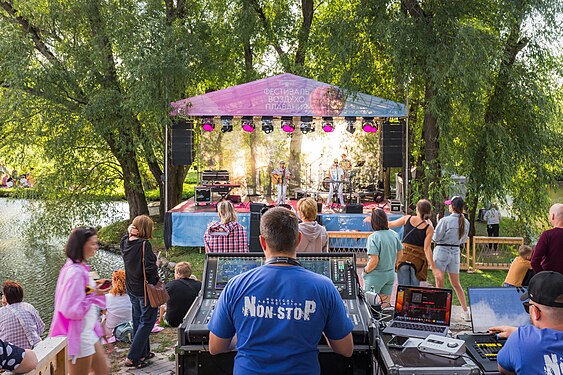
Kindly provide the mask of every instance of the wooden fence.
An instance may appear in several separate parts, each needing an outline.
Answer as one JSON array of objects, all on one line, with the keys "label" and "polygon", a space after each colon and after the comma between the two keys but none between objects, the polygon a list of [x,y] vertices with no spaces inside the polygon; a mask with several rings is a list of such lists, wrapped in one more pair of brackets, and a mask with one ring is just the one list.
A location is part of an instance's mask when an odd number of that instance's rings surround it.
[{"label": "wooden fence", "polygon": [[[465,248],[461,253],[460,265],[461,269],[470,272],[480,269],[508,269],[513,258],[518,255],[517,248],[525,242],[522,237],[487,237],[475,236],[472,241],[465,242]],[[373,232],[357,232],[329,231],[329,252],[355,252],[358,267],[363,267],[367,262],[367,256],[366,243],[367,237]]]}]

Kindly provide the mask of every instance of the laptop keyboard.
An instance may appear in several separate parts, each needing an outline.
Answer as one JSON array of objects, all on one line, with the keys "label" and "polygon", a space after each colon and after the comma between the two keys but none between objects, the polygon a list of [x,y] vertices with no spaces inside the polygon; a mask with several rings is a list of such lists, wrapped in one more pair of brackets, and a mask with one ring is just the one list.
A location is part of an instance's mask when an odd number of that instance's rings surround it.
[{"label": "laptop keyboard", "polygon": [[421,331],[434,332],[440,333],[444,331],[445,327],[433,326],[428,325],[424,324],[415,323],[403,322],[398,322],[396,321],[391,324],[391,327],[403,329],[408,329]]},{"label": "laptop keyboard", "polygon": [[498,353],[503,346],[503,343],[499,341],[493,336],[479,336],[474,338],[475,342],[473,346],[479,355],[484,359],[491,361],[496,361]]}]

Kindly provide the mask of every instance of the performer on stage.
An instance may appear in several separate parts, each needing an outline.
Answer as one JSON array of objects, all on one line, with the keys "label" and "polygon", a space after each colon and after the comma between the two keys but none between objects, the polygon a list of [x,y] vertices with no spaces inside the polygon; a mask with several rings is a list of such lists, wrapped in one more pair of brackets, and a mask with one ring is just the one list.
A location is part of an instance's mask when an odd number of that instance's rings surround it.
[{"label": "performer on stage", "polygon": [[278,193],[277,200],[277,204],[285,204],[286,198],[287,185],[291,175],[289,171],[285,166],[285,163],[282,159],[279,163],[279,167],[273,170],[271,174],[272,178],[272,184],[277,185]]},{"label": "performer on stage", "polygon": [[344,153],[341,155],[342,159],[339,164],[342,169],[343,169],[345,178],[347,178],[350,176],[350,172],[352,168],[352,163],[348,158],[347,160],[347,155]]},{"label": "performer on stage", "polygon": [[342,205],[344,204],[343,191],[343,185],[344,171],[339,165],[339,161],[335,157],[333,165],[329,168],[330,186],[328,200],[327,204],[331,205],[334,192],[336,189],[338,192],[338,196],[339,204]]}]

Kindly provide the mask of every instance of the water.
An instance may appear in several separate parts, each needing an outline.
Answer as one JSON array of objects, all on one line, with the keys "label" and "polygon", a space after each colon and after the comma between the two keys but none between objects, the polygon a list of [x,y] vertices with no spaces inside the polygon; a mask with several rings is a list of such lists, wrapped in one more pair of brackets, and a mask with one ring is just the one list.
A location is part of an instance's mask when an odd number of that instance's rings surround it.
[{"label": "water", "polygon": [[[54,294],[59,271],[66,259],[64,252],[64,245],[67,238],[62,238],[46,241],[26,239],[22,234],[25,223],[30,217],[30,213],[25,206],[25,201],[4,198],[0,198],[0,282],[9,279],[19,282],[24,288],[24,300],[36,307],[47,326],[46,331],[48,331],[53,312]],[[88,261],[93,270],[97,271],[100,277],[110,277],[113,270],[123,268],[123,262],[120,255],[99,249],[95,256]],[[119,213],[112,219],[119,220],[127,217],[127,205],[122,203],[116,203]],[[106,218],[106,222],[113,221]]]}]

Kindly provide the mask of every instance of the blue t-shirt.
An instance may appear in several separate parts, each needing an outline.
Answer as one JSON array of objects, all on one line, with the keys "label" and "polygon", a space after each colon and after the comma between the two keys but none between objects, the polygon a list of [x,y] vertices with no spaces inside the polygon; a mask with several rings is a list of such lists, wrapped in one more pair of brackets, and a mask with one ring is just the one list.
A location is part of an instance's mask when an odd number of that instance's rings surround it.
[{"label": "blue t-shirt", "polygon": [[387,271],[394,271],[398,251],[402,250],[403,246],[398,234],[392,230],[379,230],[371,234],[368,238],[366,243],[367,253],[370,255],[375,255],[379,256],[379,262],[375,270],[382,272]]},{"label": "blue t-shirt", "polygon": [[302,374],[307,375],[320,373],[317,347],[323,331],[328,339],[337,340],[344,338],[353,328],[353,323],[347,316],[343,301],[332,282],[326,277],[297,266],[281,266],[265,265],[249,271],[230,280],[218,301],[208,326],[211,332],[221,338],[228,339],[237,334],[237,354],[235,359],[234,374]]},{"label": "blue t-shirt", "polygon": [[563,374],[563,331],[559,331],[551,329],[540,329],[530,325],[519,327],[515,332],[511,334],[503,347],[498,354],[497,360],[499,365],[506,370],[520,374],[528,375]]}]

